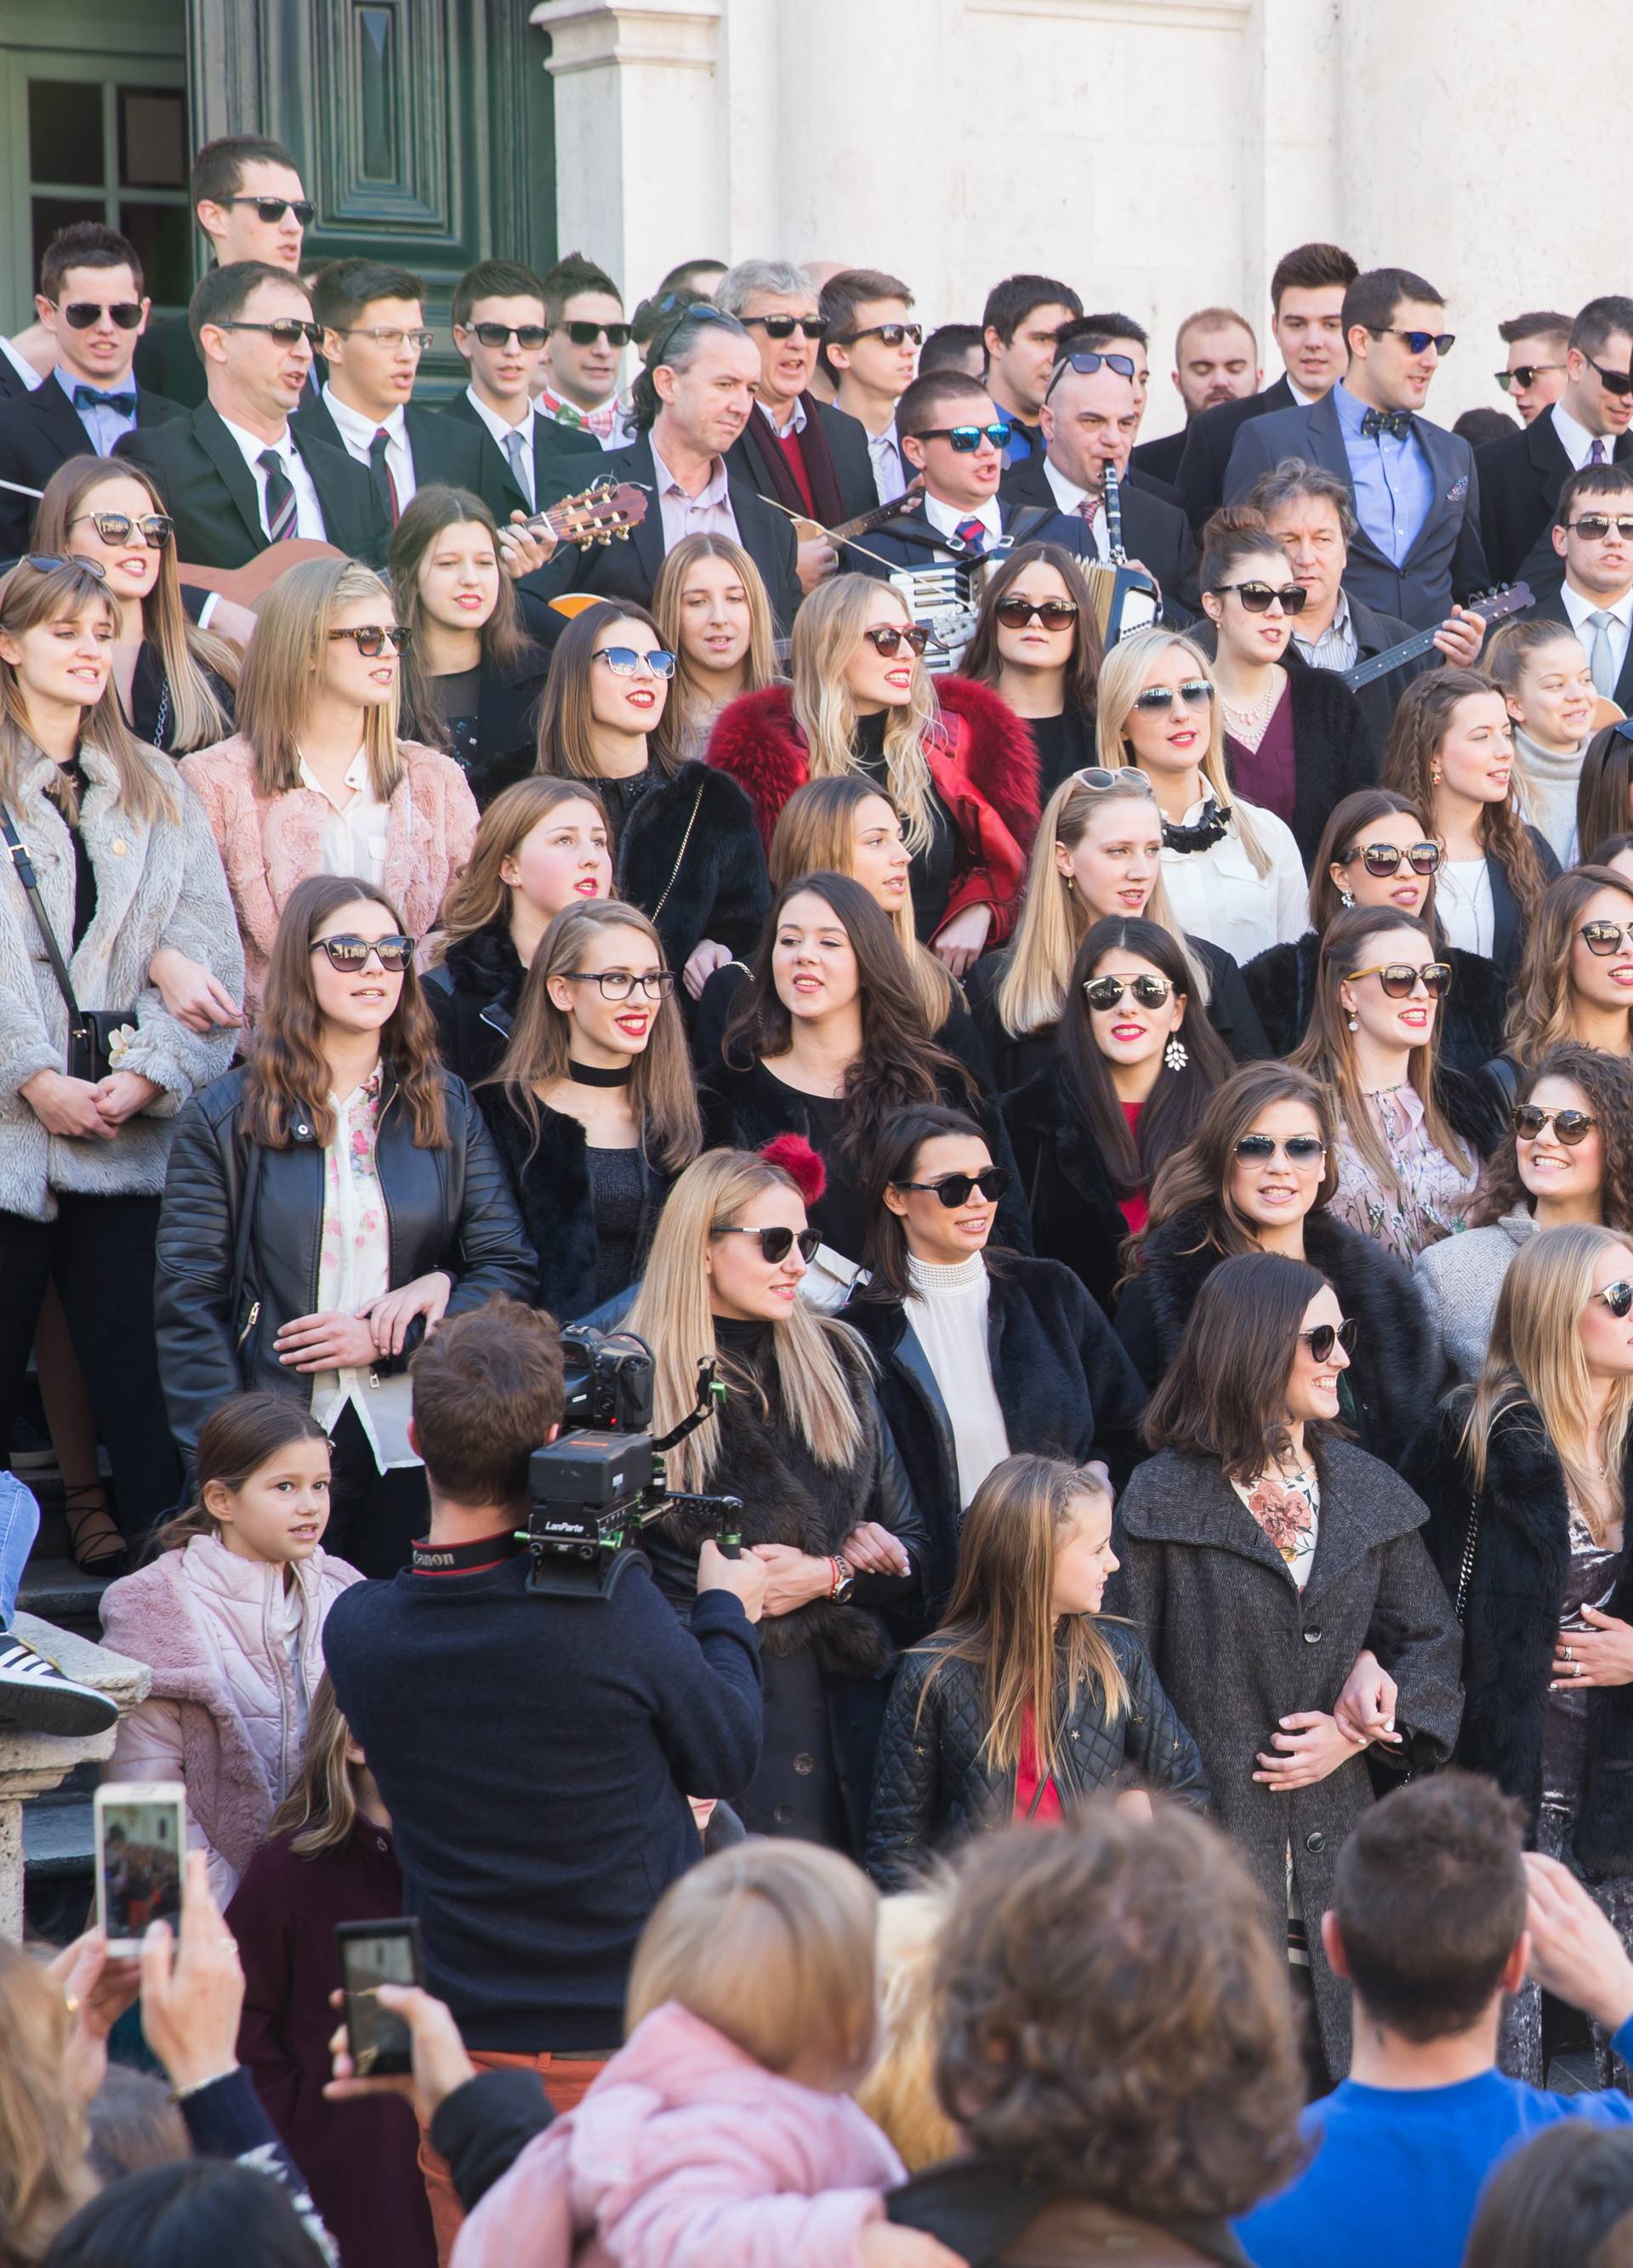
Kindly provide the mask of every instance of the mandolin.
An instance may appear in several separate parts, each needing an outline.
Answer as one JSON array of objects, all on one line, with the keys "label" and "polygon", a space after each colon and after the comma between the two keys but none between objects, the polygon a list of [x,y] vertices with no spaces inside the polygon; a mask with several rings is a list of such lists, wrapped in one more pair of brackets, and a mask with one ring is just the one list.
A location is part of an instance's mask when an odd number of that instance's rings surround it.
[{"label": "mandolin", "polygon": [[[1441,627],[1438,623],[1357,664],[1355,667],[1339,674],[1341,682],[1354,691],[1378,680],[1431,649]],[[1489,625],[1526,611],[1535,602],[1530,586],[1523,583],[1504,586],[1470,602],[1467,610],[1480,616]]]},{"label": "mandolin", "polygon": [[886,504],[879,504],[830,529],[807,516],[790,512],[773,498],[762,497],[762,501],[773,504],[793,520],[798,541],[825,539],[839,549],[849,541],[879,529],[893,519],[921,511],[923,500],[922,475],[901,496]]}]

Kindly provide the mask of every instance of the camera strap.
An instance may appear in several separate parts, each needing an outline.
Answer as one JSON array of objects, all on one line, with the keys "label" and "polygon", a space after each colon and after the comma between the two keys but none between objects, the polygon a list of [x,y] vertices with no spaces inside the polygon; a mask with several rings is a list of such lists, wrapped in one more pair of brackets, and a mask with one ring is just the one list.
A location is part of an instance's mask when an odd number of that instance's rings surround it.
[{"label": "camera strap", "polygon": [[526,1550],[528,1540],[525,1528],[519,1533],[506,1530],[460,1544],[432,1544],[428,1539],[417,1541],[411,1544],[410,1572],[429,1576],[455,1576],[486,1572]]}]

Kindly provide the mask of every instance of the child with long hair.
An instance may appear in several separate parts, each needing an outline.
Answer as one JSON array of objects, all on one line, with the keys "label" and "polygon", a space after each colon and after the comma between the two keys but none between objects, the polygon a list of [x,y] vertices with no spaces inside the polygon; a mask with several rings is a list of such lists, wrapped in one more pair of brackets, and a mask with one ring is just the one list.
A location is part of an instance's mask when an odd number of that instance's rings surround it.
[{"label": "child with long hair", "polygon": [[299,1774],[312,1697],[322,1675],[321,1625],[335,1596],[360,1578],[357,1570],[321,1550],[329,1515],[329,1447],[321,1427],[297,1401],[266,1393],[237,1395],[214,1410],[197,1436],[196,1502],[157,1533],[157,1557],[108,1587],[100,1604],[104,1636],[109,1646],[151,1668],[150,1696],[121,1721],[108,1776],[112,1780],[181,1780],[187,1789],[189,1845],[209,1853],[211,1891],[224,1905]]},{"label": "child with long hair", "polygon": [[957,1585],[940,1630],[905,1656],[892,1690],[881,1742],[868,1842],[868,1870],[884,1889],[905,1887],[938,1851],[1015,1821],[1058,1826],[1099,1790],[1119,1786],[1131,1765],[1145,1786],[1167,1790],[1201,1809],[1208,1793],[1196,1747],[1168,1702],[1136,1632],[1100,1615],[1105,1583],[1119,1565],[1112,1547],[1112,1497],[1103,1466],[1076,1467],[1053,1458],[1016,1454],[996,1465],[979,1487],[963,1521]]}]

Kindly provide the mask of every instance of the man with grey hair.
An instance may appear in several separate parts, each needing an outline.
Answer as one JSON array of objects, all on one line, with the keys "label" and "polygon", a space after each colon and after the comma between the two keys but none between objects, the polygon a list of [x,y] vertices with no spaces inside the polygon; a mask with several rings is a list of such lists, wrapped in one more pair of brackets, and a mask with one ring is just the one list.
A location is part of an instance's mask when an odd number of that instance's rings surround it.
[{"label": "man with grey hair", "polygon": [[[874,508],[876,498],[866,432],[856,418],[817,399],[810,386],[824,326],[816,292],[798,266],[784,261],[750,260],[737,263],[721,278],[714,304],[741,322],[757,345],[761,364],[755,409],[728,460],[732,470],[753,484],[766,501],[826,529]],[[838,553],[825,537],[807,533],[797,547],[801,591],[808,593],[836,571]]]}]

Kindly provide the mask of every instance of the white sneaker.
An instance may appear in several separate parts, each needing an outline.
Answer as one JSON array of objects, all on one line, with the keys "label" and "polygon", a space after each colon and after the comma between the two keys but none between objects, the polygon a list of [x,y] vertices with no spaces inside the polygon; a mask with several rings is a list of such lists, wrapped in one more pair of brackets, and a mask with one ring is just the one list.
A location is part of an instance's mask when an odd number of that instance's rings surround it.
[{"label": "white sneaker", "polygon": [[117,1720],[117,1705],[102,1692],[73,1681],[13,1632],[0,1631],[0,1727],[61,1736],[85,1737],[105,1730]]}]

